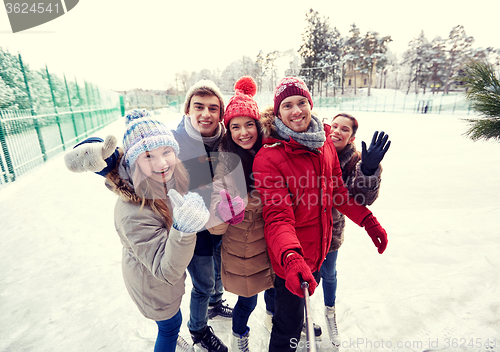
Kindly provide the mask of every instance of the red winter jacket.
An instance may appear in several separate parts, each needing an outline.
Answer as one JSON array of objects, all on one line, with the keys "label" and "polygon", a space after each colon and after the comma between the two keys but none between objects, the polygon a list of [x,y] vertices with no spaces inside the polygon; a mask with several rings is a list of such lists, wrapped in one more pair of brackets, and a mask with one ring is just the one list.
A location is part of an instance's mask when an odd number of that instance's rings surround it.
[{"label": "red winter jacket", "polygon": [[342,179],[342,174],[334,144],[328,136],[331,127],[325,124],[326,142],[322,147],[312,151],[292,139],[288,143],[277,135],[274,123],[274,117],[264,112],[261,118],[265,136],[262,147],[256,155],[253,165],[255,185],[260,193],[263,204],[263,215],[265,222],[265,236],[272,265],[276,274],[284,279],[283,256],[288,250],[294,250],[303,256],[312,272],[318,271],[329,249],[332,235],[332,210],[333,206],[359,225],[365,217],[371,213],[366,207],[355,204],[349,196]]}]

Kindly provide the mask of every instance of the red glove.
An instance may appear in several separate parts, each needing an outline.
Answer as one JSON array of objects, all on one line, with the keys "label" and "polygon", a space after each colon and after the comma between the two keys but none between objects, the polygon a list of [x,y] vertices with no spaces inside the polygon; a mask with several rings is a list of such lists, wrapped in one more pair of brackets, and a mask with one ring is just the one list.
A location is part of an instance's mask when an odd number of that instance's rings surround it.
[{"label": "red glove", "polygon": [[316,281],[309,267],[305,262],[302,256],[297,253],[293,252],[293,254],[286,256],[284,260],[285,278],[285,285],[288,290],[294,294],[302,298],[304,297],[303,290],[301,286],[302,282],[306,281],[309,285],[309,294],[312,295],[317,285]]},{"label": "red glove", "polygon": [[245,213],[245,205],[243,200],[238,196],[231,200],[231,198],[227,190],[220,190],[221,201],[217,208],[217,212],[220,218],[228,224],[235,225],[243,221]]},{"label": "red glove", "polygon": [[365,227],[365,229],[375,245],[378,249],[379,254],[381,254],[385,251],[388,242],[387,235],[386,231],[382,227],[376,218],[371,213],[362,221],[361,226]]}]

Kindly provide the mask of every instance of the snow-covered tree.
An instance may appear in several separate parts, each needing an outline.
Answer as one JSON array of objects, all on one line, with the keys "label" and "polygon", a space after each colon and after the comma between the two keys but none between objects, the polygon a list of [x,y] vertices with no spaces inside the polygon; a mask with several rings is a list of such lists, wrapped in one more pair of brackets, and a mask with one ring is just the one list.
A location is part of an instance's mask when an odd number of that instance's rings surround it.
[{"label": "snow-covered tree", "polygon": [[241,61],[234,61],[222,71],[221,78],[221,83],[219,87],[223,92],[227,92],[232,93],[234,89],[234,84],[243,74],[242,66]]},{"label": "snow-covered tree", "polygon": [[432,94],[439,90],[439,88],[443,86],[445,79],[446,71],[445,73],[446,52],[446,48],[445,40],[438,36],[431,42],[432,57],[430,63],[430,76],[431,88]]},{"label": "snow-covered tree", "polygon": [[360,56],[360,66],[361,72],[368,74],[368,96],[370,96],[371,85],[372,87],[373,72],[374,68],[382,69],[386,65],[387,61],[386,55],[388,43],[392,41],[391,37],[389,36],[380,37],[378,32],[372,31],[368,31],[362,39],[362,50]]},{"label": "snow-covered tree", "polygon": [[329,28],[328,19],[320,16],[319,13],[311,8],[306,15],[306,19],[307,25],[305,31],[302,36],[302,42],[303,42],[298,51],[303,61],[302,68],[299,75],[303,77],[312,94],[314,95],[315,83],[323,81],[327,73],[323,70],[326,68],[326,62],[325,57],[329,55],[328,52],[328,37],[331,32]]},{"label": "snow-covered tree", "polygon": [[30,71],[27,73],[29,82],[30,90],[33,97],[37,97],[33,101],[35,106],[35,110],[39,110],[45,108],[53,107],[52,99],[49,86],[47,81],[45,68],[44,70]]},{"label": "snow-covered tree", "polygon": [[[7,51],[3,51],[0,47],[0,77],[3,81],[10,89],[10,93],[14,98],[15,103],[19,109],[31,109],[31,105],[27,93],[23,73],[22,73],[18,57],[11,54]],[[25,69],[29,71],[27,65],[25,65]]]},{"label": "snow-covered tree", "polygon": [[398,59],[396,54],[388,50],[386,54],[387,62],[386,64],[377,77],[378,81],[379,88],[382,89],[390,88],[399,89],[401,80],[401,77],[402,65]]},{"label": "snow-covered tree", "polygon": [[[359,71],[359,67],[361,62],[361,56],[363,48],[363,38],[361,37],[360,30],[354,22],[349,30],[350,36],[345,39],[345,49],[343,55],[342,61],[343,65],[343,70],[345,73],[345,65],[351,68],[355,71]],[[355,73],[354,78],[354,94],[356,94],[357,86],[357,76]]]},{"label": "snow-covered tree", "polygon": [[459,70],[464,64],[468,60],[472,57],[471,46],[475,39],[471,36],[467,36],[463,26],[461,25],[456,25],[451,31],[446,43],[446,47],[445,74],[444,93],[447,94],[453,81],[453,77],[457,74]]},{"label": "snow-covered tree", "polygon": [[500,141],[500,84],[499,77],[495,73],[493,66],[489,63],[477,61],[471,61],[466,64],[460,79],[461,81],[465,82],[467,88],[466,97],[471,104],[471,108],[483,115],[479,118],[473,119],[468,119],[471,126],[469,130],[465,133],[468,137],[475,141],[482,139],[486,140],[491,139]]},{"label": "snow-covered tree", "polygon": [[1,77],[0,78],[0,109],[9,109],[7,110],[17,109],[17,105],[15,103],[15,97],[13,93],[13,90],[7,85],[5,83]]},{"label": "snow-covered tree", "polygon": [[278,59],[279,55],[278,51],[274,51],[269,53],[268,52],[265,56],[263,69],[264,67],[264,75],[269,77],[269,89],[272,91],[277,84],[278,77],[277,76],[277,71],[278,69],[276,63],[277,58]]},{"label": "snow-covered tree", "polygon": [[303,77],[313,94],[317,87],[319,95],[322,95],[323,86],[325,87],[327,96],[329,87],[335,88],[340,80],[341,76],[341,60],[344,50],[344,43],[339,31],[335,27],[331,29],[328,18],[320,16],[318,12],[310,9],[306,16],[307,25],[302,37],[302,44],[299,49],[299,53],[302,59],[302,68],[299,75]]},{"label": "snow-covered tree", "polygon": [[330,29],[327,35],[327,46],[328,50],[324,54],[325,73],[326,87],[326,94],[328,97],[328,89],[329,87],[333,88],[335,97],[336,93],[336,88],[339,84],[341,80],[341,60],[343,52],[344,41],[340,33],[336,27],[332,28],[334,29]]},{"label": "snow-covered tree", "polygon": [[409,76],[407,93],[408,95],[410,89],[411,83],[415,82],[415,91],[418,95],[419,88],[423,87],[425,93],[426,86],[427,86],[431,76],[432,59],[434,55],[434,51],[432,49],[432,44],[428,42],[423,31],[421,31],[420,35],[409,42],[407,51],[403,55],[403,64],[407,64],[410,68],[410,74]]}]

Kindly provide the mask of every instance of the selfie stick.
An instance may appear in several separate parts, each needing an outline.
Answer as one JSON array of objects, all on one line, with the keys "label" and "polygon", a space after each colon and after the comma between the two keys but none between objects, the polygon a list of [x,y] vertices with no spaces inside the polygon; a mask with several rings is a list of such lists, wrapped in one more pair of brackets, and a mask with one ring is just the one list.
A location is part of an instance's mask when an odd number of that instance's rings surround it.
[{"label": "selfie stick", "polygon": [[309,295],[309,290],[308,292],[309,284],[306,282],[302,282],[301,286],[304,292],[305,310],[306,333],[307,347],[307,352],[317,352],[316,347],[314,329],[311,311]]}]

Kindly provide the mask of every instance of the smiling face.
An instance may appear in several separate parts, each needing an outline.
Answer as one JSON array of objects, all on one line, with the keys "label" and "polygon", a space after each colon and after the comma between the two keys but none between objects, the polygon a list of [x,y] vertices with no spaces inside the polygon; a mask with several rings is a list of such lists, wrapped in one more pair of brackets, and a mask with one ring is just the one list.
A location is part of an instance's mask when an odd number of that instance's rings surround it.
[{"label": "smiling face", "polygon": [[354,141],[355,137],[353,134],[353,121],[347,117],[341,116],[337,116],[332,122],[331,126],[330,137],[334,144],[337,151],[338,152],[342,151],[348,144]]},{"label": "smiling face", "polygon": [[258,137],[258,132],[255,120],[249,117],[235,117],[230,120],[228,127],[230,131],[232,140],[239,146],[244,149],[251,149],[257,141]]},{"label": "smiling face", "polygon": [[173,148],[163,146],[150,151],[145,152],[139,155],[136,162],[141,171],[148,177],[158,182],[168,182],[172,177],[177,161],[177,159]]},{"label": "smiling face", "polygon": [[214,136],[216,130],[220,121],[220,102],[216,95],[194,95],[191,99],[188,112],[188,116],[194,128],[201,133],[202,137],[209,137]]},{"label": "smiling face", "polygon": [[305,132],[308,128],[312,118],[311,111],[311,107],[309,102],[307,98],[303,96],[299,95],[294,95],[286,98],[281,102],[279,107],[278,116],[287,127],[296,132]]}]

